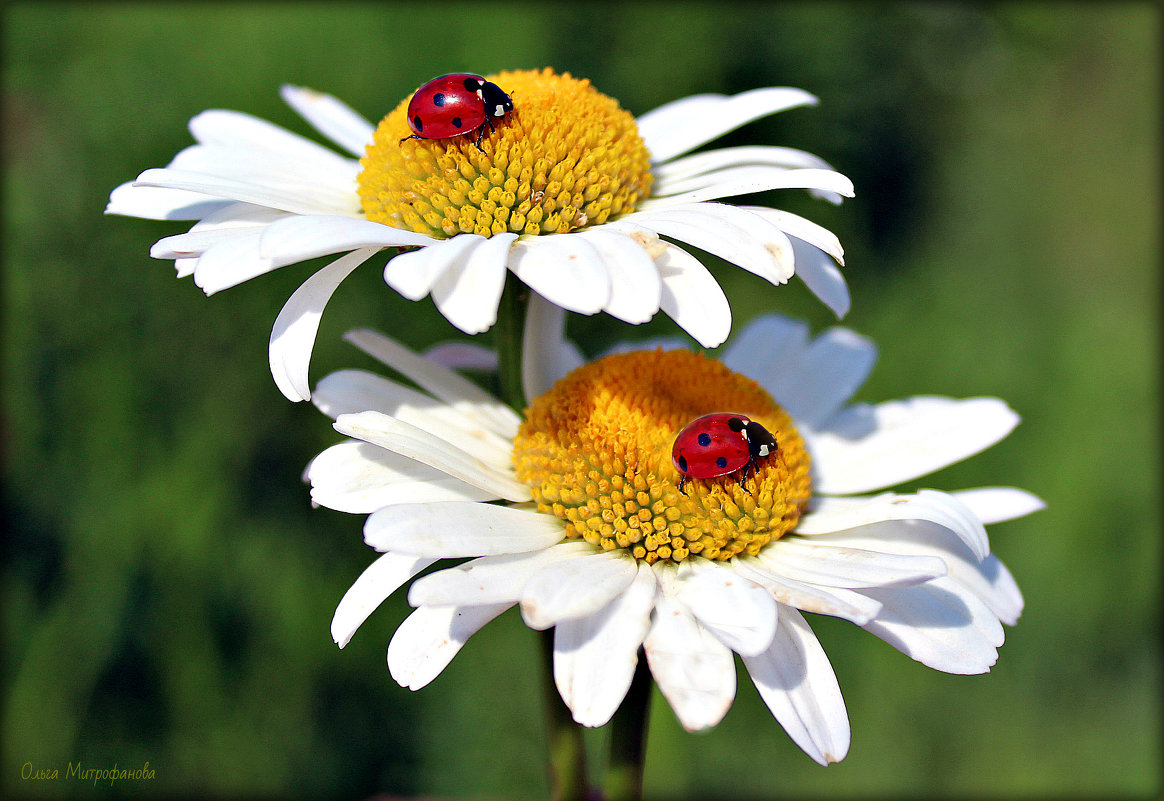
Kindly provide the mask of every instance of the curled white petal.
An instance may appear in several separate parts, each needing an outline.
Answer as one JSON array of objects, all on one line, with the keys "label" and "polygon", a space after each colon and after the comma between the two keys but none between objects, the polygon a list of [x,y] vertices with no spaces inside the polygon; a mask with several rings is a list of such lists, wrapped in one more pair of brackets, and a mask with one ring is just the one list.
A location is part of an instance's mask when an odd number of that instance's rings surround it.
[{"label": "curled white petal", "polygon": [[271,372],[276,384],[285,397],[293,401],[310,399],[308,371],[310,359],[323,309],[337,287],[354,269],[373,255],[377,250],[369,248],[349,253],[315,273],[296,290],[284,305],[273,326],[269,346],[269,357]]},{"label": "curled white petal", "polygon": [[434,559],[394,553],[386,553],[377,558],[357,579],[345,594],[336,608],[331,625],[331,633],[334,641],[342,648],[346,646],[358,628],[383,602],[390,595],[407,581],[435,561]]},{"label": "curled white petal", "polygon": [[815,497],[810,505],[810,511],[801,518],[797,525],[797,533],[805,535],[826,534],[889,521],[926,521],[944,527],[953,533],[969,547],[978,559],[983,559],[990,551],[988,537],[984,526],[971,510],[952,495],[932,490],[922,490],[915,494],[903,495],[888,493],[865,499],[844,498],[835,500],[822,496]]}]

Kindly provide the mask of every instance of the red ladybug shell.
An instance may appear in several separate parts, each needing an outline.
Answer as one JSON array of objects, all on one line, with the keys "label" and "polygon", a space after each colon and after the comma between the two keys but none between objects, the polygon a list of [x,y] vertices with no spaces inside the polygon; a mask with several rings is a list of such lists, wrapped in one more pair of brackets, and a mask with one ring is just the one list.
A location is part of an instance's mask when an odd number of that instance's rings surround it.
[{"label": "red ladybug shell", "polygon": [[744,415],[729,413],[715,413],[698,418],[686,426],[677,436],[672,449],[672,460],[675,467],[684,477],[707,479],[729,474],[738,471],[751,461],[752,455],[744,427],[752,421]]},{"label": "red ladybug shell", "polygon": [[475,74],[449,74],[432,79],[417,90],[408,104],[407,120],[415,138],[428,139],[444,139],[471,132],[483,126],[492,117],[500,117],[513,108],[512,99],[496,85]]}]

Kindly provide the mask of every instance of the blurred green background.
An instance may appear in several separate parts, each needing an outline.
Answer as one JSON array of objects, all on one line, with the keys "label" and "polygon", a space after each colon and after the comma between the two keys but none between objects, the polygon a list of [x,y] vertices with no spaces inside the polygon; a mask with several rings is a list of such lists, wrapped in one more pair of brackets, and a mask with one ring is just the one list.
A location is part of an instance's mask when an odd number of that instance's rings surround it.
[{"label": "blurred green background", "polygon": [[[842,237],[855,306],[844,323],[877,339],[883,356],[860,398],[873,401],[918,394],[1002,396],[1025,418],[1013,435],[986,453],[918,483],[946,489],[996,484],[1024,486],[1049,502],[1046,512],[991,528],[993,547],[1017,576],[1028,603],[990,675],[963,678],[930,671],[846,623],[813,617],[844,691],[854,734],[849,758],[825,770],[804,756],[771,718],[742,670],[734,708],[713,732],[687,735],[656,693],[645,780],[648,798],[1148,797],[1160,790],[1159,506],[1160,14],[1154,4],[809,4],[267,3],[249,5],[22,2],[3,6],[3,676],[0,796],[362,798],[378,793],[486,799],[545,797],[536,638],[511,611],[475,637],[434,684],[414,694],[395,685],[384,664],[384,647],[408,608],[399,592],[339,652],[327,630],[336,602],[373,555],[360,541],[361,518],[310,507],[299,473],[313,454],[340,438],[310,405],[285,402],[267,374],[266,340],[281,303],[322,262],[288,267],[208,299],[147,249],[187,225],[102,216],[109,191],[191,143],[185,122],[203,108],[236,108],[314,136],[276,94],[283,81],[332,92],[374,121],[434,74],[548,66],[585,77],[636,114],[687,94],[794,84],[820,95],[822,105],[771,117],[721,139],[720,144],[779,143],[817,152],[855,180],[858,196],[838,209],[789,191],[760,199],[808,215]],[[338,336],[355,325],[383,326],[415,347],[458,336],[426,302],[411,305],[384,287],[374,260],[343,284],[325,315],[312,373],[368,363]],[[712,264],[741,321],[769,308],[804,317],[819,331],[836,321],[799,283],[777,290],[725,264]],[[22,781],[22,765],[59,770],[74,761],[92,768],[151,766],[155,779],[96,788],[73,781]],[[614,341],[676,331],[664,317],[636,330],[603,317],[571,320],[571,332],[591,354]]]}]

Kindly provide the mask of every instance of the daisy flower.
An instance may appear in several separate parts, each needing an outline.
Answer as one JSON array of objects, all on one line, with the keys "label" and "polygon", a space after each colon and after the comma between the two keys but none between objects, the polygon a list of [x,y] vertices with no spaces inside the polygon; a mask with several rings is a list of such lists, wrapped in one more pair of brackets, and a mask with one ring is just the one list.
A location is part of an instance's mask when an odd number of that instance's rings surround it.
[{"label": "daisy flower", "polygon": [[247,114],[221,110],[204,111],[189,122],[196,144],[180,152],[166,168],[151,169],[113,191],[106,212],[155,219],[197,221],[188,233],[160,239],[150,251],[156,259],[174,259],[179,277],[190,276],[208,295],[285,265],[331,254],[345,254],[308,278],[286,303],[272,330],[269,359],[276,384],[292,401],[309,398],[308,364],[322,311],[338,284],[362,263],[391,248],[384,281],[411,301],[431,296],[437,308],[455,327],[473,335],[493,325],[508,271],[561,308],[588,315],[603,311],[630,323],[643,323],[661,309],[706,347],[719,346],[730,332],[731,310],[717,282],[692,254],[662,236],[704,250],[780,285],[795,273],[841,317],[849,306],[848,290],[835,263],[843,263],[842,247],[831,232],[794,214],[766,207],[725,205],[722,198],[780,188],[803,188],[833,202],[852,194],[852,183],[815,155],[784,147],[731,147],[685,156],[689,151],[759,117],[816,102],[814,96],[795,88],[762,88],[731,96],[704,94],[677,100],[636,118],[583,80],[545,70],[487,75],[513,98],[514,109],[499,119],[477,148],[474,135],[437,140],[408,138],[407,97],[376,126],[332,96],[284,85],[282,97],[344,155]]},{"label": "daisy flower", "polygon": [[[796,744],[821,765],[842,760],[851,742],[847,713],[834,672],[803,612],[843,617],[930,668],[961,675],[988,672],[1003,641],[1003,624],[1015,624],[1024,603],[1016,582],[990,549],[984,525],[1041,509],[1040,500],[1019,489],[884,491],[972,455],[1007,436],[1019,419],[1000,399],[921,397],[872,405],[847,402],[871,368],[876,354],[870,341],[837,327],[811,340],[804,325],[773,315],[751,322],[720,362],[683,349],[620,352],[577,367],[533,400],[523,418],[457,374],[367,329],[347,338],[421,389],[364,371],[339,371],[320,380],[313,400],[349,439],[322,452],[305,471],[315,504],[365,515],[364,541],[381,554],[343,595],[331,626],[340,648],[386,597],[440,559],[469,559],[413,580],[407,597],[416,610],[398,627],[387,649],[388,668],[400,685],[416,690],[433,680],[477,630],[515,604],[529,627],[553,631],[555,684],[578,724],[602,726],[626,696],[642,648],[653,678],[684,728],[694,731],[717,725],[730,706],[737,688],[733,654],[739,654],[762,699]],[[779,446],[746,477],[689,478],[683,493],[670,455],[677,432],[697,416],[724,411],[745,414],[773,434]],[[541,306],[526,330],[548,342],[561,317]],[[526,386],[549,385],[554,376],[534,364]]]}]

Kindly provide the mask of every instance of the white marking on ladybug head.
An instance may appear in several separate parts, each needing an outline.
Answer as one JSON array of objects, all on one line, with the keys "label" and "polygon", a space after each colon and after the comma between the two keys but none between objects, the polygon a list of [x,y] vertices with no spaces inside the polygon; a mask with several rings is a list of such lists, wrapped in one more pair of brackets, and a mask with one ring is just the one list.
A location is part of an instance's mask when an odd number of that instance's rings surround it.
[{"label": "white marking on ladybug head", "polygon": [[505,107],[501,104],[497,104],[495,108],[493,115],[499,117],[505,115]]},{"label": "white marking on ladybug head", "polygon": [[762,457],[767,457],[769,454],[769,446],[766,444],[760,446],[758,455]]}]

